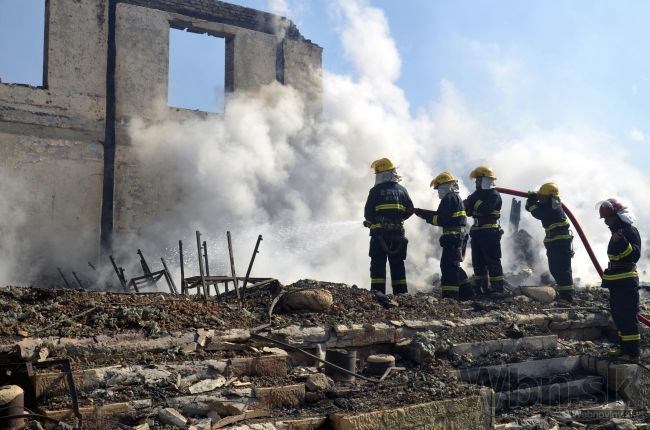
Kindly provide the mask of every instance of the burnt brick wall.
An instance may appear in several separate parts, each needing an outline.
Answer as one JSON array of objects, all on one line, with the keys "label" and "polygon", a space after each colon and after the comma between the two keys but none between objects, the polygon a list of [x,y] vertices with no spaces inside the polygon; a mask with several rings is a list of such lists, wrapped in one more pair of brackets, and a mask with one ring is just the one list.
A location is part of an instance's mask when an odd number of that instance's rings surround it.
[{"label": "burnt brick wall", "polygon": [[119,0],[117,1],[149,8],[162,10],[209,21],[222,23],[267,33],[274,34],[278,23],[287,26],[286,37],[290,39],[310,42],[303,37],[293,22],[284,18],[268,13],[216,0]]}]

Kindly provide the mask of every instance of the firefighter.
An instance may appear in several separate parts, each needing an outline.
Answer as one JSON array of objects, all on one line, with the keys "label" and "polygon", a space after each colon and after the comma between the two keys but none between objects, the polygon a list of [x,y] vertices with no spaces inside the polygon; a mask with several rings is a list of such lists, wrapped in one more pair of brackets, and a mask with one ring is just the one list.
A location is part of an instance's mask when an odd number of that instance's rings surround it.
[{"label": "firefighter", "polygon": [[429,185],[438,191],[438,195],[441,200],[437,211],[418,209],[412,210],[416,215],[432,225],[442,227],[442,234],[440,238],[440,244],[442,248],[442,255],[440,260],[442,296],[457,299],[464,299],[473,296],[473,290],[465,272],[460,264],[463,259],[464,244],[466,240],[464,230],[466,223],[466,215],[463,204],[458,192],[458,181],[449,172],[442,172]]},{"label": "firefighter", "polygon": [[407,293],[407,282],[404,262],[406,258],[408,242],[404,233],[403,221],[412,215],[413,204],[406,189],[398,183],[401,179],[396,170],[396,166],[386,157],[373,162],[370,167],[375,170],[375,186],[370,190],[364,210],[365,220],[363,224],[370,229],[370,240],[369,255],[371,259],[370,268],[371,290],[386,294],[386,263],[387,259],[390,266],[392,290],[394,294]]},{"label": "firefighter", "polygon": [[570,225],[561,203],[558,186],[554,183],[544,183],[537,192],[529,192],[525,208],[536,218],[540,220],[546,232],[544,243],[547,253],[549,270],[557,285],[558,298],[569,302],[573,302],[574,290],[571,262],[574,254],[572,247],[573,236],[569,229]]},{"label": "firefighter", "polygon": [[472,256],[472,263],[474,271],[474,286],[476,294],[495,293],[502,293],[504,281],[501,260],[501,239],[503,232],[499,224],[502,202],[500,194],[495,188],[494,183],[496,177],[492,169],[486,166],[479,166],[470,173],[470,178],[475,180],[476,190],[464,202],[465,210],[468,216],[474,217],[474,223],[470,231]]},{"label": "firefighter", "polygon": [[640,334],[637,320],[639,311],[639,280],[636,263],[640,259],[641,251],[641,240],[639,232],[633,225],[633,219],[625,207],[615,199],[611,198],[598,204],[599,214],[612,233],[607,249],[609,260],[608,267],[603,274],[602,287],[609,289],[611,314],[619,333],[619,341],[620,347],[610,350],[609,355],[627,361],[638,362],[640,354]]}]

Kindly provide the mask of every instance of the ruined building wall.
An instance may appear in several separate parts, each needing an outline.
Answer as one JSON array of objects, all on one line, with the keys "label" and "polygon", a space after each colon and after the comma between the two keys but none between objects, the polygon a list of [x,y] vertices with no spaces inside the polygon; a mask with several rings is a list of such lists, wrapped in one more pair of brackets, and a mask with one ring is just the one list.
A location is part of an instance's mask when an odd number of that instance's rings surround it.
[{"label": "ruined building wall", "polygon": [[320,94],[321,48],[302,37],[296,27],[288,20],[266,13],[213,0],[47,0],[45,74],[44,89],[0,83],[0,165],[27,185],[30,195],[23,225],[26,231],[42,231],[43,242],[33,247],[47,250],[54,230],[78,256],[91,260],[98,255],[100,239],[106,244],[115,232],[135,232],[159,211],[164,210],[165,194],[161,183],[144,181],[128,135],[128,125],[135,117],[154,122],[164,117],[187,118],[214,114],[167,107],[167,88],[170,27],[212,34],[226,39],[226,91],[252,90],[275,81],[294,86],[314,99]]},{"label": "ruined building wall", "polygon": [[28,270],[41,255],[56,250],[63,251],[65,245],[78,258],[95,256],[100,235],[99,223],[102,194],[103,166],[103,143],[105,131],[107,11],[104,2],[95,0],[65,1],[51,0],[47,6],[46,27],[44,89],[18,85],[0,84],[0,166],[18,189],[11,191],[6,188],[8,178],[3,178],[3,196],[13,201],[3,201],[2,205],[20,205],[20,213],[15,220],[2,221],[18,227],[20,252],[24,255],[32,257],[32,261],[20,260],[21,270]]}]

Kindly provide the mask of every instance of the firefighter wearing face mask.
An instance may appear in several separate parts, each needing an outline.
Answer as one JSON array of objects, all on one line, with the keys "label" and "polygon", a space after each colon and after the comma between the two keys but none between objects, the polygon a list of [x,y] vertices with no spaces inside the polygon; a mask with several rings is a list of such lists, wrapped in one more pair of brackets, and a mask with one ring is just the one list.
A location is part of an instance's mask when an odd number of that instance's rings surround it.
[{"label": "firefighter wearing face mask", "polygon": [[421,209],[414,209],[413,212],[428,223],[442,228],[442,234],[440,238],[440,244],[442,248],[442,255],[440,260],[442,296],[457,299],[464,299],[473,296],[473,290],[465,272],[460,264],[463,259],[463,252],[465,237],[464,228],[466,224],[466,215],[461,197],[458,192],[458,181],[449,172],[442,172],[430,184],[437,192],[441,200],[437,210],[433,211]]},{"label": "firefighter wearing face mask", "polygon": [[373,162],[370,167],[375,170],[375,185],[370,191],[366,202],[364,212],[365,220],[363,224],[370,229],[370,244],[369,255],[371,259],[370,268],[371,290],[386,294],[386,260],[390,267],[392,289],[394,294],[407,293],[407,286],[405,264],[408,242],[405,236],[403,222],[412,215],[413,204],[406,189],[398,183],[401,179],[396,170],[396,166],[386,157]]},{"label": "firefighter wearing face mask", "polygon": [[603,274],[602,287],[609,288],[611,315],[619,332],[619,340],[620,348],[611,349],[608,355],[628,361],[638,362],[640,354],[640,334],[637,320],[639,311],[639,279],[636,264],[640,258],[641,252],[641,240],[639,232],[633,225],[633,217],[623,205],[615,199],[611,198],[598,204],[599,214],[612,233],[607,249],[609,260],[608,267]]},{"label": "firefighter wearing face mask", "polygon": [[474,287],[477,294],[484,294],[489,292],[496,293],[502,293],[504,281],[501,260],[501,239],[503,232],[499,224],[502,202],[500,194],[495,188],[494,183],[496,177],[492,169],[486,166],[479,166],[470,173],[470,178],[475,180],[476,190],[463,202],[467,215],[474,218],[474,223],[470,230],[472,257],[472,263],[474,271]]},{"label": "firefighter wearing face mask", "polygon": [[549,267],[549,270],[557,285],[558,297],[564,300],[573,301],[574,291],[571,262],[574,254],[572,247],[573,237],[569,228],[570,224],[561,204],[558,186],[554,183],[544,183],[537,192],[530,192],[525,207],[533,216],[541,221],[546,233],[544,244],[546,248]]}]

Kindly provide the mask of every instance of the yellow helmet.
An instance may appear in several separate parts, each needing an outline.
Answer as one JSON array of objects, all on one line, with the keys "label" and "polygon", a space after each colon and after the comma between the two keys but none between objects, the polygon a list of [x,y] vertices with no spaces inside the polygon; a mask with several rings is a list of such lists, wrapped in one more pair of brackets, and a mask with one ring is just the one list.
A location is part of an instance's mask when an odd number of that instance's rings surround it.
[{"label": "yellow helmet", "polygon": [[479,166],[473,170],[470,174],[469,176],[471,179],[475,179],[479,177],[487,177],[493,179],[497,179],[491,167],[485,166]]},{"label": "yellow helmet", "polygon": [[539,189],[537,193],[538,195],[545,196],[559,196],[559,188],[556,183],[550,182],[542,185]]},{"label": "yellow helmet", "polygon": [[436,189],[441,185],[452,182],[457,183],[458,181],[451,173],[447,172],[442,172],[433,179],[430,185],[432,188]]},{"label": "yellow helmet", "polygon": [[395,169],[397,166],[393,164],[391,160],[387,158],[382,158],[371,162],[373,163],[369,166],[375,170],[375,173],[380,173],[391,170]]}]

